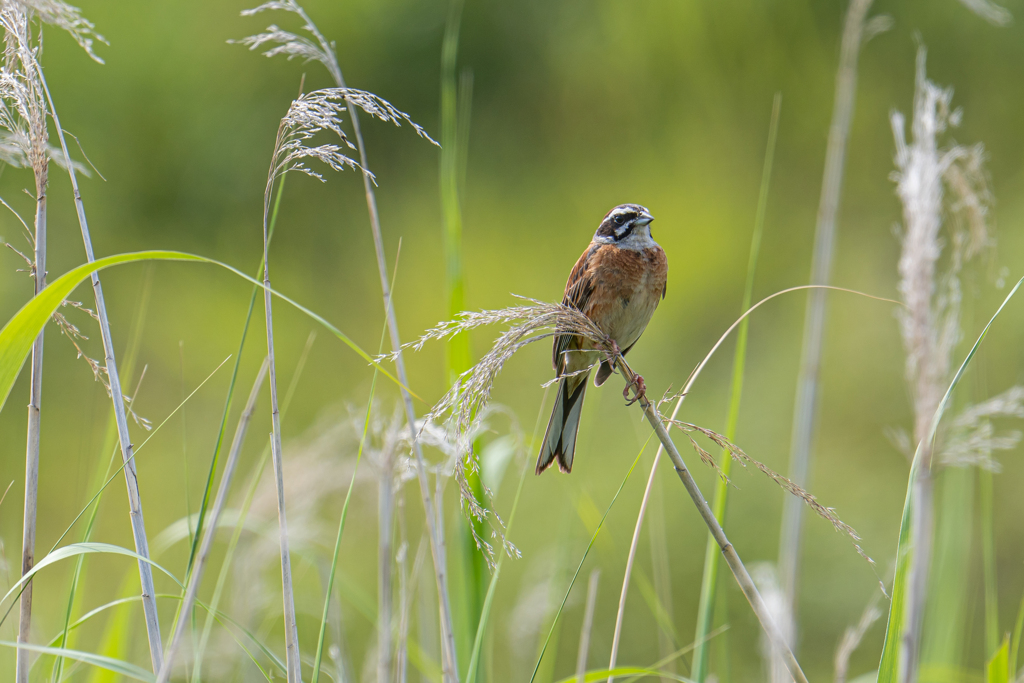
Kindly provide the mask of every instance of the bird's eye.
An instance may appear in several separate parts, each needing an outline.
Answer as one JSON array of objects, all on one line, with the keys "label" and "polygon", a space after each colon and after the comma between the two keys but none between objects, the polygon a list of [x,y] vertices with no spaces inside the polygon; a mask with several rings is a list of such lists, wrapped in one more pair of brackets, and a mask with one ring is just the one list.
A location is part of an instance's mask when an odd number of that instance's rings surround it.
[{"label": "bird's eye", "polygon": [[626,218],[624,214],[619,214],[614,217],[614,221],[616,225],[620,225],[621,226],[625,222]]}]

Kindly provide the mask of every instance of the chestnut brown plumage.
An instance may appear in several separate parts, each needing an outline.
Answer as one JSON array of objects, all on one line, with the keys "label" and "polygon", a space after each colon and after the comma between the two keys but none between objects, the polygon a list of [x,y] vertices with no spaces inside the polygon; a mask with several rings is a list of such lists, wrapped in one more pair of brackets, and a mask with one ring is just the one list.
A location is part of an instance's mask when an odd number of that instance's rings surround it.
[{"label": "chestnut brown plumage", "polygon": [[[570,273],[562,303],[583,313],[626,355],[641,336],[666,291],[667,261],[664,250],[652,239],[650,225],[654,218],[645,207],[635,204],[626,204],[615,207],[604,217],[591,242]],[[536,473],[540,474],[554,462],[565,473],[571,472],[586,384],[592,368],[599,363],[594,386],[601,386],[613,372],[613,366],[593,341],[575,334],[556,334],[553,345],[553,366],[560,381],[554,407],[537,462]]]}]

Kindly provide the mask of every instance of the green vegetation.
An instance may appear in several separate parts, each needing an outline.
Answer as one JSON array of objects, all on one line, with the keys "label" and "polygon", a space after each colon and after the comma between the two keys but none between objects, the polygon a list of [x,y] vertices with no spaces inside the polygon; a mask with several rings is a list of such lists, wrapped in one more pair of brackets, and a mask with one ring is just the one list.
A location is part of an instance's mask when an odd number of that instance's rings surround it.
[{"label": "green vegetation", "polygon": [[[1024,633],[1024,468],[1016,425],[1024,415],[1024,278],[1024,95],[1017,72],[1024,58],[1024,21],[990,1],[781,5],[749,2],[545,3],[277,0],[248,13],[239,4],[190,0],[126,11],[122,2],[0,2],[6,49],[0,99],[0,490],[0,679],[18,683],[300,680],[380,683],[789,682],[785,657],[769,654],[766,637],[787,638],[806,680],[871,683],[1021,683]],[[670,264],[668,294],[620,373],[645,375],[650,401],[623,408],[620,377],[588,393],[572,476],[531,474],[550,401],[550,332],[556,327],[602,338],[558,306],[567,274],[606,211],[624,201],[647,205]],[[820,280],[859,297],[833,292],[808,324],[806,283]],[[793,428],[798,377],[813,378],[812,403]],[[814,327],[822,364],[800,351],[803,325]],[[797,520],[793,533],[777,570],[782,518]],[[792,439],[809,469],[787,480]],[[815,245],[815,223],[832,225],[833,251]],[[783,512],[789,500],[818,514]]]}]

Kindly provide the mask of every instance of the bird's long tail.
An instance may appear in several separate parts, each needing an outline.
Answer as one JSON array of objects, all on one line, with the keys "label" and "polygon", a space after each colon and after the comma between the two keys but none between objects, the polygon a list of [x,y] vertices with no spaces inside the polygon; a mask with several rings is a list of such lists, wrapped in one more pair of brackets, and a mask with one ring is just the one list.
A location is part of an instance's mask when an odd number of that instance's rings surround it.
[{"label": "bird's long tail", "polygon": [[555,403],[538,459],[535,473],[540,474],[557,460],[559,470],[565,473],[571,472],[582,406],[589,374],[564,378],[560,381]]}]

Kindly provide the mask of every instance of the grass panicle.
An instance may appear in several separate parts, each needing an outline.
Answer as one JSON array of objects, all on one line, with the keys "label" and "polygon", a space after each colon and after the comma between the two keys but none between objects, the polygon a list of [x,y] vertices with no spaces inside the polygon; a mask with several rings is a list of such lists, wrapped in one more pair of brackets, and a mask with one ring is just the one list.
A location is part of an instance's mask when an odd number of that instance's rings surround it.
[{"label": "grass panicle", "polygon": [[[436,521],[439,517],[441,501],[433,499],[427,477],[425,460],[414,430],[417,421],[408,384],[404,361],[399,354],[395,361],[398,378],[402,385],[403,401],[418,468],[417,476],[427,522],[439,600],[440,622],[442,634],[442,667],[446,681],[458,681],[458,667],[446,562],[441,536],[442,530],[437,528]],[[359,166],[363,172],[364,188],[381,288],[385,315],[392,349],[399,353],[402,344],[392,300],[379,215],[373,181],[356,108],[361,108],[371,116],[390,116],[393,123],[404,120],[414,127],[417,133],[436,145],[437,143],[408,118],[376,97],[363,97],[354,92],[345,99],[359,156]],[[269,10],[285,11],[297,15],[303,22],[302,30],[311,38],[284,31],[273,25],[267,32],[250,38],[248,44],[251,50],[274,42],[268,56],[282,55],[320,62],[328,70],[338,89],[347,89],[333,43],[328,42],[299,3],[294,0],[273,0],[243,13],[248,16]]]},{"label": "grass panicle", "polygon": [[[917,678],[934,524],[933,442],[927,437],[951,376],[953,354],[960,339],[961,288],[959,276],[965,264],[992,246],[986,223],[987,206],[991,201],[982,171],[983,147],[940,146],[940,136],[959,123],[963,113],[951,109],[952,89],[940,87],[926,78],[926,49],[922,46],[918,51],[911,141],[906,141],[906,120],[900,112],[892,112],[891,121],[896,150],[893,178],[903,209],[898,291],[905,307],[899,312],[900,330],[906,355],[905,371],[914,410],[913,441],[916,445],[911,520],[911,560],[904,632],[900,657],[900,681],[909,683]],[[953,453],[969,451],[971,439],[985,431],[962,426],[960,439],[952,441]],[[939,262],[943,252],[942,227],[948,225],[950,247],[946,266]],[[947,205],[955,220],[944,221]]]}]

